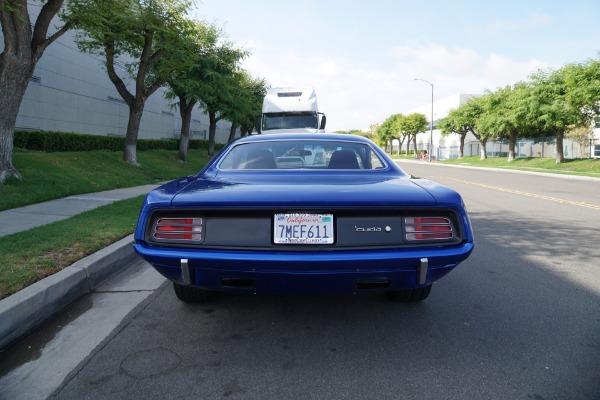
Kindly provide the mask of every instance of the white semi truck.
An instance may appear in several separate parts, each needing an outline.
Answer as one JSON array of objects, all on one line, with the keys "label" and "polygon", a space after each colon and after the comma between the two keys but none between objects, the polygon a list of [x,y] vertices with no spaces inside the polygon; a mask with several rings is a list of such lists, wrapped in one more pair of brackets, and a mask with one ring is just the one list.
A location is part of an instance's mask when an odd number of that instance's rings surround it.
[{"label": "white semi truck", "polygon": [[297,133],[312,133],[325,132],[326,116],[318,110],[318,106],[316,93],[313,88],[275,88],[268,91],[263,101],[262,113],[259,119],[257,118],[256,129],[258,133],[278,133],[282,132]]}]

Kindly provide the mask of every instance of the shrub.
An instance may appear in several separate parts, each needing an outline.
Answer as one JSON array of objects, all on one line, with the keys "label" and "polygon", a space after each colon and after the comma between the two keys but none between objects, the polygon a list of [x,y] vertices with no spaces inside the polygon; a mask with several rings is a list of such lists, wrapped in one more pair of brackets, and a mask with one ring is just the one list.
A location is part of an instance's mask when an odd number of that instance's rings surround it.
[{"label": "shrub", "polygon": [[[17,130],[14,135],[14,147],[35,151],[54,152],[89,151],[101,150],[118,151],[122,151],[125,144],[125,137],[120,137],[93,135],[61,132],[53,131],[29,131]],[[161,149],[168,150],[178,150],[179,146],[179,141],[175,139],[138,139],[137,144],[137,150],[141,151]],[[193,149],[204,149],[208,150],[208,140],[190,139],[189,147]],[[218,150],[225,146],[216,142],[214,147]]]}]

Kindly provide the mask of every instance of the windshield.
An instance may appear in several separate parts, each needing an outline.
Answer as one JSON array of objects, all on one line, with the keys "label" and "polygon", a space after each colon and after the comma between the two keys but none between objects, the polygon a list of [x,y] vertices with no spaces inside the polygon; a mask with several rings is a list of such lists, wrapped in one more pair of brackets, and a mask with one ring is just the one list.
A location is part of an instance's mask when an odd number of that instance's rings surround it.
[{"label": "windshield", "polygon": [[282,169],[341,169],[372,170],[386,168],[385,164],[369,144],[340,141],[309,140],[287,140],[283,141],[268,141],[257,143],[250,143],[240,144],[232,148],[224,157],[218,168],[222,170],[240,170],[265,169],[269,170]]},{"label": "windshield", "polygon": [[275,129],[306,129],[304,128],[314,129],[318,129],[318,117],[316,112],[297,112],[293,113],[288,112],[284,113],[267,113],[263,115],[262,128],[263,131]]}]

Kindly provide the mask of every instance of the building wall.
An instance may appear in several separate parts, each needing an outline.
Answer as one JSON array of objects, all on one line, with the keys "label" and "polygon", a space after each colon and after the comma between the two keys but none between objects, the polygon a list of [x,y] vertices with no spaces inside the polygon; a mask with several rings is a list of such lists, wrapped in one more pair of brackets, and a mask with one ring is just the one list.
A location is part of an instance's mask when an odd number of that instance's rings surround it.
[{"label": "building wall", "polygon": [[[70,132],[85,134],[125,136],[129,110],[109,79],[103,65],[103,57],[80,53],[74,40],[74,31],[69,31],[47,48],[37,65],[20,107],[16,125],[17,129],[35,129]],[[145,139],[178,138],[181,125],[178,109],[171,107],[171,102],[165,98],[166,89],[161,88],[147,99],[140,127],[138,138]],[[193,113],[191,125],[191,136],[195,139],[204,139],[208,137],[208,118],[201,109],[196,108]],[[230,122],[221,121],[217,124],[216,141],[222,143],[228,142]],[[33,21],[39,9],[34,2],[28,2]],[[124,79],[128,75],[122,67],[117,69],[117,73]],[[4,47],[2,34],[0,31],[0,53]],[[131,80],[126,79],[130,92],[132,89]],[[61,25],[58,19],[54,25]]]}]

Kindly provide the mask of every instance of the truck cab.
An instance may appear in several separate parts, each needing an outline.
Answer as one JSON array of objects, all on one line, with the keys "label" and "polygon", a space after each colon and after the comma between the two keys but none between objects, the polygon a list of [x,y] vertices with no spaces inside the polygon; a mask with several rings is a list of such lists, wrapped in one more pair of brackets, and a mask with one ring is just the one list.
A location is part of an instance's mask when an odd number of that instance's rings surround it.
[{"label": "truck cab", "polygon": [[313,88],[275,88],[268,91],[263,101],[262,114],[257,120],[256,127],[257,132],[265,134],[286,132],[293,133],[316,133],[325,131],[326,118],[324,114],[319,112],[316,93]]}]

